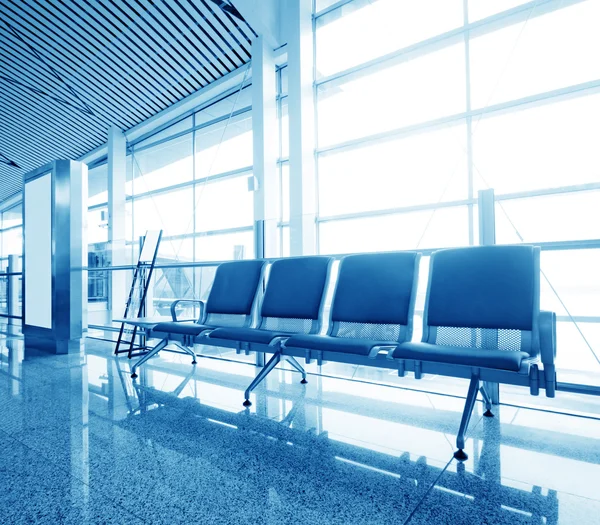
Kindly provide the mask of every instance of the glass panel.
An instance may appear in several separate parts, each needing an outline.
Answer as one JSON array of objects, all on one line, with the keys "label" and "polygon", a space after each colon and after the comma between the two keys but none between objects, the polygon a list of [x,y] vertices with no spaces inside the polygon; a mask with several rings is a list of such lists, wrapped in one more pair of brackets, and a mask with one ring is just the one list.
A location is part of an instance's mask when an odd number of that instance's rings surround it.
[{"label": "glass panel", "polygon": [[290,218],[290,190],[289,163],[281,163],[281,220],[285,222],[289,222]]},{"label": "glass panel", "polygon": [[191,130],[192,126],[192,117],[188,117],[170,126],[164,130],[153,135],[143,141],[140,142],[135,145],[136,148],[140,148],[144,146],[149,145],[161,140],[166,139],[171,136],[181,133],[187,130]]},{"label": "glass panel", "polygon": [[135,199],[133,204],[134,222],[133,238],[135,242],[149,230],[163,230],[163,237],[189,233],[193,233],[193,194],[192,187],[187,187],[179,190],[164,192],[147,197]]},{"label": "glass panel", "polygon": [[2,228],[4,229],[13,227],[21,225],[23,221],[22,219],[23,213],[22,208],[22,204],[18,204],[17,206],[14,206],[2,212]]},{"label": "glass panel", "polygon": [[544,105],[521,111],[484,118],[473,124],[473,153],[476,190],[492,186],[497,194],[596,182],[600,171],[600,159],[597,154],[597,146],[600,141],[600,94],[568,100],[550,105]]},{"label": "glass panel", "polygon": [[23,232],[22,228],[16,228],[12,229],[3,231],[1,235],[2,241],[2,257],[6,258],[10,255],[21,255],[23,252]]},{"label": "glass panel", "polygon": [[496,239],[498,243],[538,242],[595,239],[600,238],[600,223],[598,219],[598,209],[600,205],[600,191],[586,191],[556,195],[500,201],[496,202]]},{"label": "glass panel", "polygon": [[597,27],[600,16],[600,2],[588,1],[566,7],[512,26],[472,39],[470,47],[472,108],[478,108],[600,78],[600,64],[596,50],[600,48],[600,32]]},{"label": "glass panel", "polygon": [[483,0],[469,0],[468,7],[468,13],[469,21],[471,22],[482,19],[500,12],[502,12],[522,4],[529,2],[531,0],[501,0],[497,1]]},{"label": "glass panel", "polygon": [[287,65],[278,70],[278,84],[277,89],[279,95],[288,95],[288,72]]},{"label": "glass panel", "polygon": [[322,216],[387,209],[420,204],[468,198],[467,148],[466,143],[467,134],[465,124],[447,128],[338,153],[319,156],[319,209]]},{"label": "glass panel", "polygon": [[320,253],[327,254],[400,250],[408,250],[420,248],[436,248],[469,245],[468,228],[468,210],[466,206],[436,209],[434,210],[327,222],[319,224],[319,239]]},{"label": "glass panel", "polygon": [[248,184],[247,180],[251,173],[241,176],[197,184],[195,196],[196,232],[234,228],[244,226],[252,226],[254,218],[253,204],[253,193],[248,190]]},{"label": "glass panel", "polygon": [[285,158],[289,157],[289,126],[288,103],[288,97],[280,100],[280,112],[279,110],[280,118],[280,158]]},{"label": "glass panel", "polygon": [[251,259],[255,257],[254,252],[254,235],[253,231],[245,231],[226,234],[222,234],[201,236],[196,238],[196,258],[200,261],[218,261],[238,259]]},{"label": "glass panel", "polygon": [[327,76],[386,54],[448,31],[463,25],[463,0],[421,0],[414,2],[391,0],[379,0],[374,2],[356,1],[343,6],[317,20],[316,40],[318,76]]},{"label": "glass panel", "polygon": [[252,103],[252,95],[251,84],[246,84],[242,90],[238,90],[224,99],[219,101],[195,114],[195,125],[198,126],[222,117],[228,117],[233,112],[246,107],[250,107]]},{"label": "glass panel", "polygon": [[281,257],[290,257],[290,226],[282,226],[281,229]]},{"label": "glass panel", "polygon": [[163,237],[160,244],[157,260],[157,264],[167,264],[175,262],[191,262],[194,260],[193,245],[193,240],[191,237],[185,238],[168,238]]},{"label": "glass panel", "polygon": [[[170,306],[173,301],[177,299],[194,299],[193,278],[193,268],[156,268],[153,274],[153,278],[151,315],[170,316]],[[197,318],[197,315],[190,317]],[[179,319],[185,319],[180,316]]]},{"label": "glass panel", "polygon": [[108,165],[106,164],[93,168],[88,171],[88,206],[92,206],[107,203],[108,201]]},{"label": "glass panel", "polygon": [[191,181],[193,177],[192,158],[192,135],[191,133],[141,151],[134,151],[133,162],[134,181],[126,183],[126,193],[135,195]]},{"label": "glass panel", "polygon": [[319,146],[321,147],[430,120],[465,111],[465,95],[464,44],[461,43],[348,82],[339,81],[327,83],[319,88],[318,109]]},{"label": "glass panel", "polygon": [[316,0],[315,5],[315,13],[317,13],[336,3],[336,2],[340,0]]},{"label": "glass panel", "polygon": [[579,249],[577,250],[558,250],[542,251],[541,256],[541,268],[542,272],[541,285],[541,309],[554,311],[560,316],[567,316],[570,312],[571,316],[600,317],[600,275],[600,249]]},{"label": "glass panel", "polygon": [[107,207],[103,209],[96,209],[88,211],[87,218],[87,241],[89,244],[104,243],[108,241],[108,212]]},{"label": "glass panel", "polygon": [[253,158],[252,123],[251,111],[234,118],[228,122],[224,121],[196,131],[196,179],[201,178],[242,168],[252,166]]}]

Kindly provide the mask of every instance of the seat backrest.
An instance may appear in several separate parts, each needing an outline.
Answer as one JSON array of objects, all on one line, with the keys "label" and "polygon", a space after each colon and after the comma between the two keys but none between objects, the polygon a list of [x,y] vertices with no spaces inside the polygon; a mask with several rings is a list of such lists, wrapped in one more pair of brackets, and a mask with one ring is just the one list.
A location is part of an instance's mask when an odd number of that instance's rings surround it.
[{"label": "seat backrest", "polygon": [[270,270],[261,310],[261,321],[260,328],[267,330],[280,330],[297,333],[317,333],[320,329],[324,300],[332,259],[324,256],[307,256],[301,257],[279,259],[271,264]]},{"label": "seat backrest", "polygon": [[262,260],[244,260],[223,263],[218,266],[210,293],[207,301],[203,323],[209,325],[245,327],[251,324],[254,310],[266,262]]},{"label": "seat backrest", "polygon": [[538,323],[540,294],[539,279],[540,273],[539,258],[540,248],[529,245],[495,245],[439,250],[432,255],[424,316],[423,341],[441,345],[526,352],[533,356],[539,355],[539,338]]},{"label": "seat backrest", "polygon": [[411,340],[414,308],[418,278],[418,268],[420,256],[417,252],[391,252],[351,255],[344,257],[340,263],[338,278],[335,290],[331,313],[331,322],[329,335],[340,337],[362,338],[401,342]]}]

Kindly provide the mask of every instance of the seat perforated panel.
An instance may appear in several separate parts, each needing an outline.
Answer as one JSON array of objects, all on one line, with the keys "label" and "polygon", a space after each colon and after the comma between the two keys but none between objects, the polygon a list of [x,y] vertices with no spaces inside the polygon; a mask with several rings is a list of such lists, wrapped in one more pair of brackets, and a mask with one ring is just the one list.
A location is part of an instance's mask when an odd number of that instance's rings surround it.
[{"label": "seat perforated panel", "polygon": [[247,316],[242,314],[225,314],[209,313],[204,324],[212,326],[227,327],[244,327],[246,322]]},{"label": "seat perforated panel", "polygon": [[341,321],[337,323],[336,337],[355,338],[391,341],[398,341],[400,337],[400,325],[392,324],[364,323],[358,323]]},{"label": "seat perforated panel", "polygon": [[280,331],[296,333],[303,333],[307,334],[311,332],[316,322],[310,319],[286,318],[264,317],[261,326],[262,329],[273,331]]},{"label": "seat perforated panel", "polygon": [[522,348],[522,334],[521,330],[513,329],[491,329],[460,327],[436,327],[436,335],[434,343],[439,345],[472,348],[512,351],[528,351]]}]

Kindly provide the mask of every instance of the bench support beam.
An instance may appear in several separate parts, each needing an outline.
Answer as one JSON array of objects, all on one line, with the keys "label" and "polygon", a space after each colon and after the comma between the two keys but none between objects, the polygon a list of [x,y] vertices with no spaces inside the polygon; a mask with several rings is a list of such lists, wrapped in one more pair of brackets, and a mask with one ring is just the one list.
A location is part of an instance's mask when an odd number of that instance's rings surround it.
[{"label": "bench support beam", "polygon": [[301,384],[307,384],[306,376],[306,372],[297,360],[292,356],[283,355],[280,350],[275,353],[261,370],[246,390],[245,393],[245,400],[243,404],[246,408],[252,405],[249,399],[251,393],[267,376],[279,363],[281,360],[286,361],[296,370],[302,374]]}]

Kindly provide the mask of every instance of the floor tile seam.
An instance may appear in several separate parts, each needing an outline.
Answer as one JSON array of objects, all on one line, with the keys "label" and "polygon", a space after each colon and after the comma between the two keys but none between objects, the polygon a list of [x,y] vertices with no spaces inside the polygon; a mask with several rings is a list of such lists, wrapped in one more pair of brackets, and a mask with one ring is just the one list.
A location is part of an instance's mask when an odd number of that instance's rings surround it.
[{"label": "floor tile seam", "polygon": [[403,523],[402,525],[407,525],[412,519],[430,493],[447,470],[451,463],[452,463],[454,459],[452,456],[445,466],[438,475],[433,481],[425,493],[418,502],[410,514]]},{"label": "floor tile seam", "polygon": [[[9,433],[4,430],[0,429],[0,433],[6,436],[28,450],[37,455],[38,458],[42,459],[50,465],[66,474],[70,478],[86,486],[90,489],[93,489],[88,482],[72,474],[71,472],[56,461],[51,459],[43,452],[21,441],[16,435]],[[122,511],[140,520],[144,523],[148,523],[144,518],[128,509],[119,503],[114,503],[111,499],[109,494],[100,489],[99,488],[96,492],[113,507]]]}]

